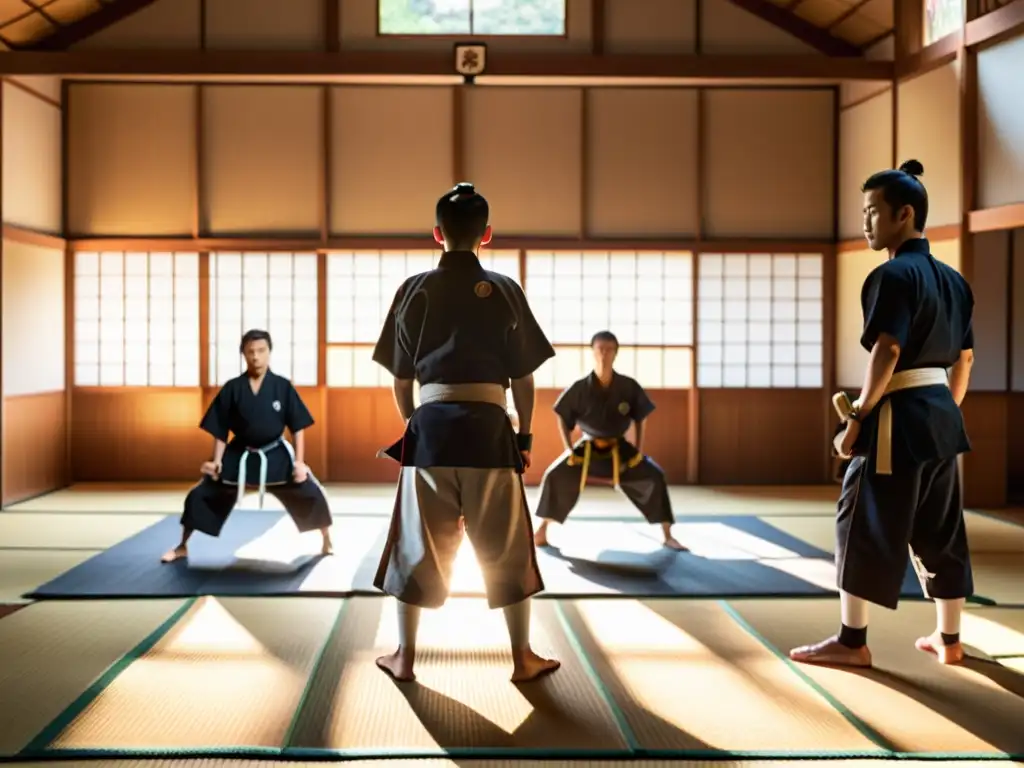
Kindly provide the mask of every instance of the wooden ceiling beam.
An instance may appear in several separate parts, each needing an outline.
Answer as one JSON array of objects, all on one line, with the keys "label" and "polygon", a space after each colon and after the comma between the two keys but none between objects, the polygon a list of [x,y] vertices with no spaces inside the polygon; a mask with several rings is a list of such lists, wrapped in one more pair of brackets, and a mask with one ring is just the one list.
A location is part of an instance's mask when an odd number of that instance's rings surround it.
[{"label": "wooden ceiling beam", "polygon": [[862,57],[862,52],[858,47],[833,35],[796,15],[791,10],[776,5],[768,0],[730,0],[732,4],[756,16],[802,41],[829,57]]},{"label": "wooden ceiling beam", "polygon": [[866,5],[873,0],[859,0],[843,12],[825,28],[831,35],[833,30],[847,20],[855,15]]},{"label": "wooden ceiling beam", "polygon": [[[452,51],[371,51],[311,52],[206,50],[202,51],[147,50],[89,51],[55,52],[15,51],[0,56],[0,75],[54,75],[83,78],[91,76],[150,77],[287,77],[295,80],[351,76],[423,77],[456,76]],[[806,80],[819,82],[833,80],[892,80],[894,63],[846,57],[833,58],[810,55],[689,55],[557,53],[552,54],[488,51],[486,76],[506,77],[615,78],[668,78],[726,82],[742,80]]]},{"label": "wooden ceiling beam", "polygon": [[80,42],[98,33],[144,8],[156,0],[120,0],[113,3],[103,3],[98,10],[66,26],[61,27],[54,33],[34,42],[19,46],[14,50],[23,51],[63,51]]}]

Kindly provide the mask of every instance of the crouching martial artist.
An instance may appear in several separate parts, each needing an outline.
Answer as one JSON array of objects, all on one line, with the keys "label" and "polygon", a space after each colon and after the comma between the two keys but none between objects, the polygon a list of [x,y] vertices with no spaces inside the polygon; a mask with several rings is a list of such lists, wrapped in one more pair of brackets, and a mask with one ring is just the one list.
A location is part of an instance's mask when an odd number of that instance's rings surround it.
[{"label": "crouching martial artist", "polygon": [[[266,491],[278,498],[301,532],[320,530],[322,537],[322,554],[332,554],[330,530],[332,516],[323,490],[304,462],[305,431],[315,422],[290,381],[272,372],[268,367],[272,344],[269,333],[251,329],[242,338],[240,349],[247,362],[247,372],[225,383],[208,409],[199,427],[214,437],[213,456],[201,466],[203,478],[187,495],[181,520],[182,538],[179,545],[165,554],[161,561],[168,563],[187,556],[187,542],[195,530],[217,537],[231,512],[244,496],[247,485],[258,488],[260,508]],[[286,427],[291,432],[295,447],[283,438]]]},{"label": "crouching martial artist", "polygon": [[961,610],[974,588],[963,510],[959,455],[971,449],[959,407],[967,391],[973,356],[973,295],[967,282],[955,270],[934,259],[923,236],[928,208],[927,192],[917,177],[924,171],[918,161],[908,161],[899,169],[876,173],[864,185],[864,228],[871,249],[888,251],[889,259],[866,277],[861,296],[864,319],[862,346],[871,353],[863,386],[837,448],[840,456],[849,460],[837,509],[836,554],[842,621],[838,636],[791,651],[791,658],[803,662],[849,666],[871,666],[871,654],[867,645],[868,603],[896,610],[909,555],[926,595],[936,601],[937,630],[917,641],[917,648],[948,664],[960,661],[965,655],[959,638]]},{"label": "crouching martial artist", "polygon": [[[543,478],[537,514],[541,521],[535,536],[537,546],[548,545],[547,530],[550,522],[564,523],[577,502],[589,475],[611,480],[644,516],[649,523],[661,525],[665,547],[677,550],[687,549],[673,537],[671,529],[674,519],[664,474],[660,467],[642,453],[646,419],[656,408],[638,381],[614,371],[613,364],[618,351],[618,340],[610,331],[601,331],[593,336],[591,343],[595,364],[593,372],[564,390],[554,405],[565,452],[548,467]],[[584,437],[573,446],[571,435],[576,425],[581,428]],[[624,438],[631,424],[635,425],[636,446]]]},{"label": "crouching martial artist", "polygon": [[[532,416],[535,396],[532,373],[555,353],[532,314],[522,290],[511,278],[483,269],[476,253],[491,237],[488,203],[470,184],[459,184],[437,201],[434,237],[444,250],[436,269],[408,278],[397,291],[372,357],[393,375],[396,404],[406,426],[403,438],[384,453],[402,464],[389,537],[377,573],[375,587],[399,600],[399,647],[395,653],[377,659],[377,664],[399,681],[413,680],[418,621],[422,607],[438,608],[447,600],[453,565],[461,539],[460,516],[480,564],[489,606],[504,609],[513,654],[513,681],[527,681],[558,668],[559,662],[539,657],[530,646],[530,597],[543,589],[521,475],[530,462]],[[514,432],[507,412],[506,389],[510,386],[519,421],[519,433]],[[413,380],[419,381],[419,408],[413,402]]]}]

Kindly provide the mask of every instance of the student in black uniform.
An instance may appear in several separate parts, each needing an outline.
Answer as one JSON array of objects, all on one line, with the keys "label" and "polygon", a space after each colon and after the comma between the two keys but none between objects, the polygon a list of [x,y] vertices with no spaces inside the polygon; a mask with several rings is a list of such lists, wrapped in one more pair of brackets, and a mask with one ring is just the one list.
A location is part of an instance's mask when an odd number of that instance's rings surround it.
[{"label": "student in black uniform", "polygon": [[973,294],[963,276],[931,256],[924,232],[928,209],[927,192],[919,180],[924,168],[913,159],[896,170],[879,171],[864,184],[864,228],[871,249],[888,251],[889,259],[866,278],[861,298],[865,321],[861,344],[870,354],[864,384],[841,443],[840,456],[850,459],[838,505],[836,559],[842,616],[841,633],[824,641],[791,651],[791,658],[803,662],[848,666],[871,666],[871,655],[867,645],[868,603],[896,610],[909,552],[925,593],[937,604],[936,632],[917,641],[917,649],[934,655],[943,663],[957,663],[965,655],[959,638],[961,610],[974,588],[963,511],[959,456],[970,449],[960,407],[966,393],[973,360]]},{"label": "student in black uniform", "polygon": [[[543,589],[521,474],[529,466],[534,398],[533,372],[555,352],[534,318],[520,287],[509,277],[483,269],[475,252],[491,240],[488,203],[471,185],[462,183],[444,194],[437,203],[434,238],[445,249],[436,269],[408,278],[397,291],[372,357],[393,375],[396,404],[406,426],[403,437],[384,453],[401,463],[398,493],[390,533],[375,580],[377,588],[398,599],[400,646],[394,654],[377,659],[377,665],[400,681],[413,680],[418,621],[422,607],[440,607],[447,599],[452,567],[461,540],[460,518],[480,564],[490,608],[504,607],[512,649],[514,681],[529,681],[556,669],[560,663],[534,654],[529,641],[530,597]],[[520,431],[514,432],[507,410],[506,389],[511,388]],[[413,383],[419,381],[420,407],[414,406]]]},{"label": "student in black uniform", "polygon": [[[673,537],[671,529],[674,519],[664,474],[660,467],[642,453],[646,419],[655,410],[655,406],[637,380],[614,371],[613,365],[619,346],[616,336],[608,330],[594,334],[591,342],[595,363],[594,371],[563,391],[554,406],[565,451],[548,467],[543,478],[537,514],[542,522],[534,535],[537,546],[548,545],[547,530],[550,522],[564,523],[576,504],[589,475],[612,480],[650,523],[661,525],[665,547],[677,550],[687,549]],[[635,425],[636,446],[624,437],[631,424]],[[584,435],[574,446],[570,435],[577,425]]]},{"label": "student in black uniform", "polygon": [[[168,563],[187,556],[187,543],[194,530],[217,537],[234,507],[242,500],[247,485],[258,488],[261,508],[265,491],[279,499],[301,533],[318,529],[322,536],[322,554],[332,554],[331,534],[332,516],[323,490],[304,462],[306,429],[313,425],[314,420],[290,381],[268,369],[273,340],[265,330],[250,330],[242,338],[240,350],[247,360],[247,372],[227,382],[214,399],[199,426],[214,438],[213,456],[201,466],[203,478],[187,495],[181,520],[182,536],[181,543],[162,557],[162,562]],[[283,438],[286,427],[291,432],[295,448]],[[234,438],[228,443],[229,432]]]}]

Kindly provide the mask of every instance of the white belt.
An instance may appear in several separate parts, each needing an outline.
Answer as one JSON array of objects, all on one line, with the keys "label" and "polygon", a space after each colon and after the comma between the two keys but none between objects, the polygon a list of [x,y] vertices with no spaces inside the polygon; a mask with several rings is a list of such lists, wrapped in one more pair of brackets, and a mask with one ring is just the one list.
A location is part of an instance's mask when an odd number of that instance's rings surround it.
[{"label": "white belt", "polygon": [[293,466],[295,462],[294,449],[288,441],[282,438],[260,448],[246,448],[239,459],[238,478],[238,491],[236,501],[236,506],[241,504],[245,494],[247,482],[247,460],[250,454],[257,454],[260,459],[259,483],[258,488],[259,509],[263,508],[267,481],[268,467],[267,451],[272,450],[281,444],[290,456]]},{"label": "white belt", "polygon": [[420,404],[443,402],[473,402],[493,404],[507,410],[506,390],[501,384],[481,383],[447,384],[430,383],[421,385],[419,389]]},{"label": "white belt", "polygon": [[[893,374],[883,396],[902,390],[939,385],[948,386],[948,376],[946,370],[941,368],[927,368],[905,370]],[[892,410],[890,400],[884,399],[879,409],[877,446],[876,451],[876,474],[892,475]]]}]

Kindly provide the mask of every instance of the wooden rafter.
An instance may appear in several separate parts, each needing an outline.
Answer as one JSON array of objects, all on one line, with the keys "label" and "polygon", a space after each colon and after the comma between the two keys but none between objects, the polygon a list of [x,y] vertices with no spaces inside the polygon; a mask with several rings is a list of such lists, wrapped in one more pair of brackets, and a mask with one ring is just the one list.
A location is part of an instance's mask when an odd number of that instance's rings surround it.
[{"label": "wooden rafter", "polygon": [[96,11],[68,25],[59,27],[56,32],[41,39],[25,45],[11,47],[24,51],[63,51],[87,38],[92,36],[146,7],[156,0],[118,0],[118,2],[101,2],[101,7]]},{"label": "wooden rafter", "polygon": [[729,0],[735,5],[784,31],[809,45],[824,54],[834,57],[859,57],[863,54],[858,47],[837,37],[794,14],[791,9],[778,6],[768,0]]}]

